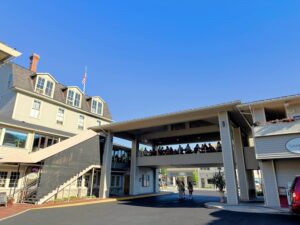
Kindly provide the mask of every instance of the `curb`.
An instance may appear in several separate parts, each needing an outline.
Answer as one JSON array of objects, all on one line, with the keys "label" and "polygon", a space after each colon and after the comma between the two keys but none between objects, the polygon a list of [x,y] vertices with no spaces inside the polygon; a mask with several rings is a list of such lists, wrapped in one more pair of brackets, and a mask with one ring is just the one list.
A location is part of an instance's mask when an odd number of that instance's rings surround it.
[{"label": "curb", "polygon": [[97,204],[106,203],[110,203],[114,202],[130,200],[135,199],[152,197],[164,195],[171,194],[169,193],[159,193],[157,194],[150,194],[144,195],[132,196],[116,198],[103,199],[89,202],[69,203],[71,204],[59,205],[47,206],[43,207],[43,206],[38,208],[34,208],[31,210],[37,210],[55,208],[62,208],[79,206],[86,205]]},{"label": "curb", "polygon": [[[259,208],[264,209],[273,210],[273,212],[269,211],[270,212],[259,211],[255,212],[251,211],[247,211],[247,209],[246,208],[243,212],[248,213],[252,213],[269,214],[274,214],[287,215],[291,215],[290,213],[283,210],[270,208],[270,207],[259,206],[255,206],[255,208]],[[225,207],[227,206],[217,205],[211,205],[207,203],[204,204],[206,208],[214,209],[218,209],[230,211],[237,212],[242,212],[242,211],[232,209],[228,208]],[[228,205],[229,207],[231,206],[236,207],[240,207],[242,209],[244,205]]]}]

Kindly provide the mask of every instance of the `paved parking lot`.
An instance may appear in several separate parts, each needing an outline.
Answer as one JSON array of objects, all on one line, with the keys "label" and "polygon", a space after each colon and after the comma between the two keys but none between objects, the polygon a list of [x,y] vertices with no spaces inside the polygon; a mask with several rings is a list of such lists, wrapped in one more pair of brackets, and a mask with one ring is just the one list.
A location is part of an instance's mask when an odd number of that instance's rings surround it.
[{"label": "paved parking lot", "polygon": [[155,224],[164,225],[230,225],[234,224],[239,225],[261,225],[270,224],[274,225],[281,224],[287,225],[292,224],[300,224],[300,217],[281,215],[262,214],[234,212],[205,208],[204,203],[210,201],[217,201],[218,198],[211,196],[205,196],[199,195],[195,196],[193,200],[189,200],[179,201],[176,194],[172,194],[162,196],[111,203],[89,205],[64,208],[60,208],[37,210],[30,211],[15,217],[0,222],[0,225],[151,225]]}]

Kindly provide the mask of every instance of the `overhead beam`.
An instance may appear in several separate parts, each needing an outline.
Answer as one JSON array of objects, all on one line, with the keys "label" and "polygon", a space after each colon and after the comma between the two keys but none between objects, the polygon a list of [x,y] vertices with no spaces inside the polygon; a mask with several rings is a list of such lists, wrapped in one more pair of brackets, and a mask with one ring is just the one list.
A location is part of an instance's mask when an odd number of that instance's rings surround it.
[{"label": "overhead beam", "polygon": [[140,140],[149,140],[163,138],[175,137],[191,135],[199,134],[203,134],[210,133],[219,132],[219,128],[217,125],[213,125],[211,126],[201,127],[195,128],[191,128],[179,130],[164,131],[146,134],[140,136]]}]

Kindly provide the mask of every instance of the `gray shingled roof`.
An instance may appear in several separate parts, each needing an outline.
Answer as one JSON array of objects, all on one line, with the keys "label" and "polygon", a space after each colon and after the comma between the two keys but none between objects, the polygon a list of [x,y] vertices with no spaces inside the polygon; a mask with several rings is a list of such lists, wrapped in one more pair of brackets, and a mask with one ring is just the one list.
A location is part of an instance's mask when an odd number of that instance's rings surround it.
[{"label": "gray shingled roof", "polygon": [[[34,92],[34,78],[35,73],[23,67],[13,63],[11,63],[12,68],[13,80],[13,86],[32,92]],[[66,89],[67,87],[59,83],[56,83],[54,93],[53,99],[57,101],[61,102],[65,104],[66,102]],[[90,112],[91,106],[91,97],[85,95],[82,100],[81,109],[85,111]],[[103,109],[103,117],[104,117],[111,120],[112,118],[110,111],[106,102],[104,102]]]}]

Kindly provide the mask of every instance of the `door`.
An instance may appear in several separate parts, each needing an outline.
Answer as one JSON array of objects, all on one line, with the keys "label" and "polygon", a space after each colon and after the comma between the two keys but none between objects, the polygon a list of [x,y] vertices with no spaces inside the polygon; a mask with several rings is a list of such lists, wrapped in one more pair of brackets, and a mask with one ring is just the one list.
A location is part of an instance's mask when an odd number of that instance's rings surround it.
[{"label": "door", "polygon": [[130,180],[130,176],[129,175],[125,175],[124,184],[124,193],[125,195],[129,195]]}]

